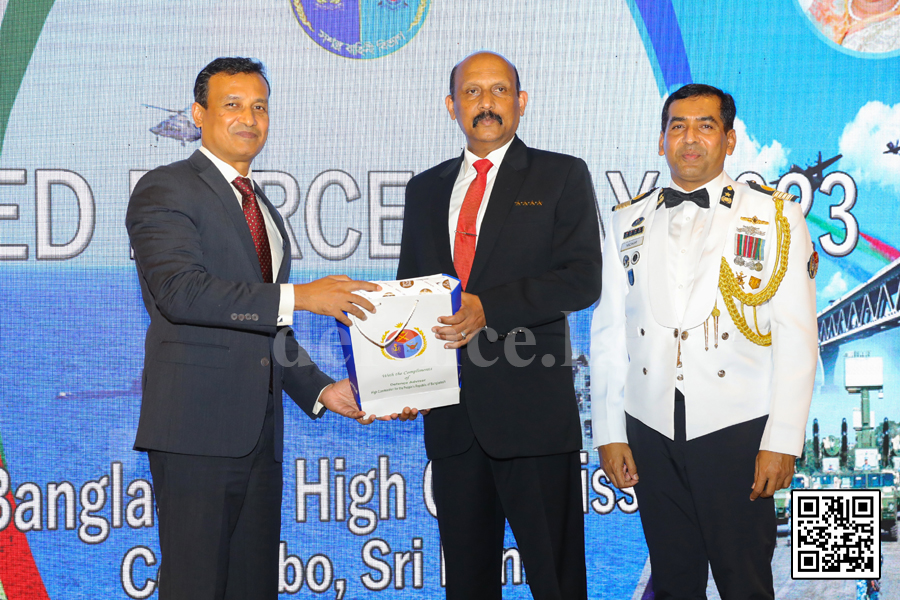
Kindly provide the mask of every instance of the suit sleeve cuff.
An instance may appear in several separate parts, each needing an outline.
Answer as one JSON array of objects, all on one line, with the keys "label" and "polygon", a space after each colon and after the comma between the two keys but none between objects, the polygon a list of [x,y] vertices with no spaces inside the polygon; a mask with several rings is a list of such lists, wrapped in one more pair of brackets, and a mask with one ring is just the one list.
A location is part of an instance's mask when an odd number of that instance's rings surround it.
[{"label": "suit sleeve cuff", "polygon": [[334,384],[330,384],[321,389],[319,394],[312,410],[313,414],[317,417],[321,416],[325,410],[325,406],[321,403],[321,399],[323,392]]},{"label": "suit sleeve cuff", "polygon": [[280,297],[277,321],[277,326],[289,326],[293,323],[294,291],[293,284],[280,284]]}]

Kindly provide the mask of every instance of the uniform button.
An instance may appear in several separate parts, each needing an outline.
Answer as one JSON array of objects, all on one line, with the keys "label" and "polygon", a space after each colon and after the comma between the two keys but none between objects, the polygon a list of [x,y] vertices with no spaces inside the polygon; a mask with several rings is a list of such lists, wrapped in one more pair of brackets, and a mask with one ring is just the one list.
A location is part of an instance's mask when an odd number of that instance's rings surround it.
[{"label": "uniform button", "polygon": [[685,254],[686,253],[686,249],[682,249],[681,252],[681,254]]},{"label": "uniform button", "polygon": [[255,314],[252,314],[252,320],[254,321],[258,321],[258,318],[259,320],[258,314],[253,313]]},{"label": "uniform button", "polygon": [[679,335],[679,331],[680,330],[676,329],[674,331],[674,336],[676,339]]},{"label": "uniform button", "polygon": [[683,375],[679,374],[677,377],[678,382],[683,380]]},{"label": "uniform button", "polygon": [[723,378],[725,375],[725,371],[723,370],[719,370],[717,374],[718,374],[718,377]]},{"label": "uniform button", "polygon": [[269,359],[264,357],[264,358],[261,359],[260,364],[265,367],[269,366],[271,364],[270,363]]},{"label": "uniform button", "polygon": [[724,332],[721,337],[722,337],[723,340],[727,340],[729,338],[729,334],[726,332]]},{"label": "uniform button", "polygon": [[642,337],[643,336],[645,335],[645,331],[642,327],[642,329],[640,329],[640,333]]},{"label": "uniform button", "polygon": [[645,376],[648,372],[647,368],[645,368],[647,367],[643,368],[643,374],[645,374]]},{"label": "uniform button", "polygon": [[689,334],[687,331],[683,331],[681,334],[681,339],[683,340],[687,340],[689,336]]},{"label": "uniform button", "polygon": [[233,320],[237,320],[238,319],[238,315],[236,313],[232,313],[231,315],[231,319]]}]

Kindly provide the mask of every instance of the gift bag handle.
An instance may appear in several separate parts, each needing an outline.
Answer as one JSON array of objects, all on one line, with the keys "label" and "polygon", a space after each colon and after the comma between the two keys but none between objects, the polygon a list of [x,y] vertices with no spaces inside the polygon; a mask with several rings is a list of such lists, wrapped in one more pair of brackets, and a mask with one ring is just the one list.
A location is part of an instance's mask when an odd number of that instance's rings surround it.
[{"label": "gift bag handle", "polygon": [[[400,327],[388,337],[385,341],[381,342],[378,341],[366,333],[361,326],[361,322],[358,318],[352,317],[353,324],[364,338],[381,348],[384,348],[392,343],[409,323],[417,307],[419,301],[417,298],[408,316]],[[375,305],[380,307],[380,303]]]}]

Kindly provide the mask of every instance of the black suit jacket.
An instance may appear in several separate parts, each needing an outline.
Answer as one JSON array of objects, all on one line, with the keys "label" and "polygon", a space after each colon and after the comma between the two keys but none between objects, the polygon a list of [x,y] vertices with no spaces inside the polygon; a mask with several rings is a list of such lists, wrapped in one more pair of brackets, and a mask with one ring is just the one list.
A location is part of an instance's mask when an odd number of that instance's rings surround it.
[{"label": "black suit jacket", "polygon": [[197,150],[189,159],[154,169],[140,179],[129,200],[126,221],[150,325],[146,334],[141,413],[135,448],[199,455],[238,457],[253,450],[262,428],[271,381],[276,413],[276,455],[280,460],[283,437],[282,389],[314,419],[312,410],[319,393],[332,379],[321,372],[297,343],[289,327],[283,333],[288,368],[275,359],[279,284],[288,282],[291,256],[289,239],[280,215],[257,187],[256,193],[276,222],[285,245],[282,264],[273,266],[277,283],[263,283],[260,266],[247,222],[230,184],[204,154]]},{"label": "black suit jacket", "polygon": [[[601,256],[598,217],[592,182],[585,162],[575,157],[528,148],[516,137],[501,163],[482,223],[467,291],[480,297],[488,326],[497,336],[484,329],[461,350],[462,386],[460,404],[432,410],[425,418],[425,444],[430,459],[462,454],[476,438],[487,453],[496,458],[549,455],[581,449],[581,433],[570,358],[571,353],[566,314],[589,307],[600,295]],[[451,252],[448,223],[450,196],[463,160],[462,156],[445,162],[410,179],[407,188],[398,280],[437,273],[455,274]]]}]

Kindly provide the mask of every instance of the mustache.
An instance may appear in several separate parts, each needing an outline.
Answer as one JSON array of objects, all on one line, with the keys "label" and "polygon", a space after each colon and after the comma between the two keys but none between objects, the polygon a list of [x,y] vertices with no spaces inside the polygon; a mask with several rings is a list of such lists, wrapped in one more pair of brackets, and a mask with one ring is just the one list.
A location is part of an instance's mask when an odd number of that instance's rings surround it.
[{"label": "mustache", "polygon": [[501,126],[503,123],[502,117],[501,117],[492,111],[488,110],[483,112],[476,116],[473,120],[473,128],[477,126],[479,122],[487,118],[495,119]]}]

